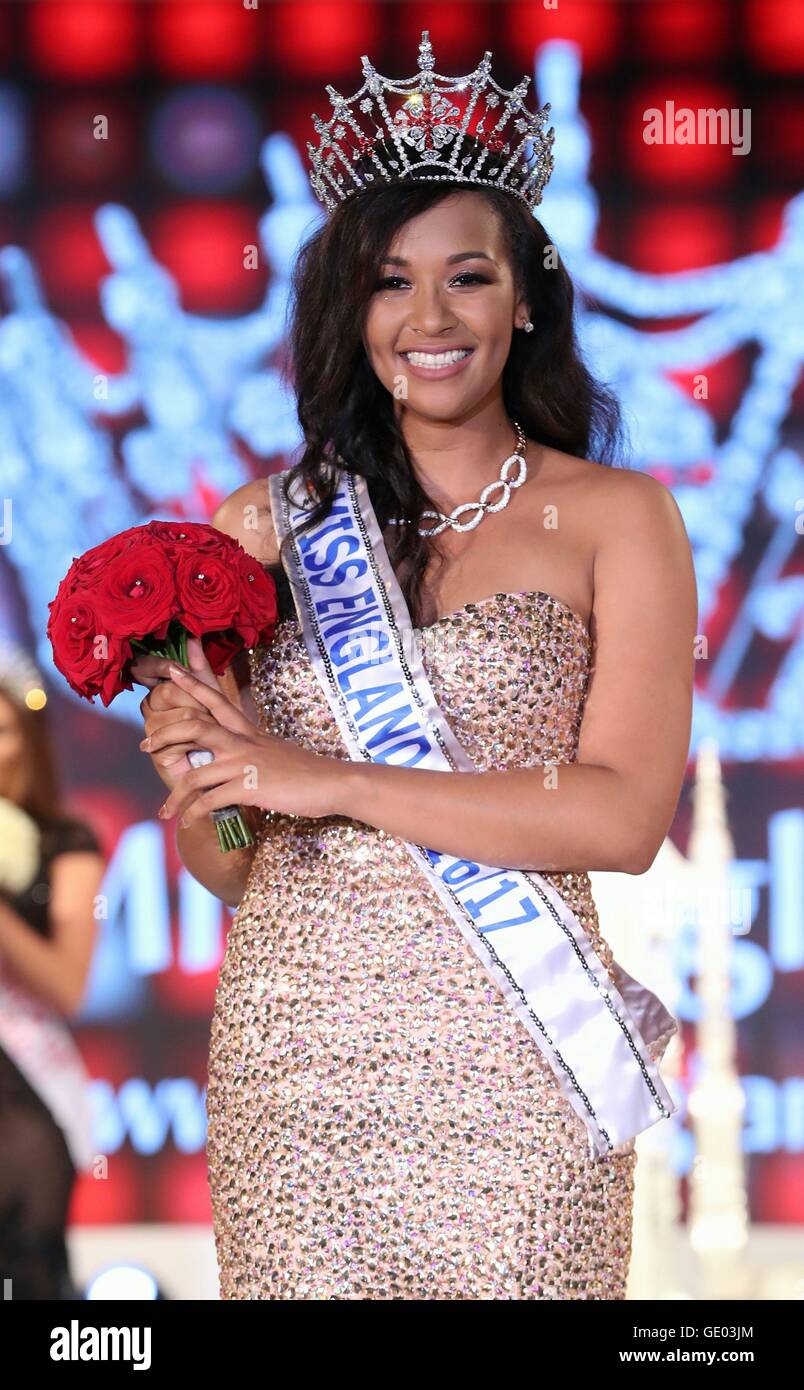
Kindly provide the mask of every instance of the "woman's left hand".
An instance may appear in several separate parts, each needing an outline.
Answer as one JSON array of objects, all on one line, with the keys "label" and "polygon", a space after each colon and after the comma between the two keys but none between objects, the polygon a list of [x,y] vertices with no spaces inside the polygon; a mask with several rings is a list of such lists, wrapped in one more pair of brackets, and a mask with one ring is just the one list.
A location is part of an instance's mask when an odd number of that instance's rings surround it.
[{"label": "woman's left hand", "polygon": [[171,667],[171,679],[205,706],[206,713],[194,710],[185,718],[169,723],[152,734],[147,752],[152,753],[174,741],[190,742],[214,752],[214,761],[183,773],[158,814],[166,819],[178,814],[184,827],[215,810],[231,805],[248,805],[314,819],[335,814],[335,790],[345,762],[309,751],[292,741],[258,731],[248,718],[218,689],[211,688],[185,669]]}]

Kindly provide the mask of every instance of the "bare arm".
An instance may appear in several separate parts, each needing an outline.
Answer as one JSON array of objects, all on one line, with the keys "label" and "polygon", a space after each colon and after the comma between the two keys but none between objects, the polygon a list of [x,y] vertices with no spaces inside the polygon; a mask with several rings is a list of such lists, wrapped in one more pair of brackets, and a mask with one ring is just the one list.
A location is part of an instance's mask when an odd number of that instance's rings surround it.
[{"label": "bare arm", "polygon": [[100,891],[105,865],[102,857],[92,850],[59,853],[52,861],[49,907],[50,937],[45,939],[38,935],[26,920],[7,903],[0,903],[0,952],[18,979],[65,1016],[74,1014],[81,1004],[91,963],[97,931],[97,923],[94,913],[95,897]]},{"label": "bare arm", "polygon": [[351,761],[331,770],[333,810],[429,848],[494,865],[550,871],[618,870],[638,875],[649,868],[672,824],[687,762],[691,721],[697,600],[691,551],[681,515],[671,492],[647,475],[622,473],[600,495],[601,538],[596,557],[593,626],[596,655],[581,726],[577,763],[550,768],[543,766],[459,775]]},{"label": "bare arm", "polygon": [[[256,845],[221,853],[214,824],[211,817],[207,816],[186,829],[178,828],[176,841],[179,855],[187,871],[211,893],[230,907],[236,908],[242,898],[254,859]],[[246,809],[241,808],[254,833],[257,825]]]}]

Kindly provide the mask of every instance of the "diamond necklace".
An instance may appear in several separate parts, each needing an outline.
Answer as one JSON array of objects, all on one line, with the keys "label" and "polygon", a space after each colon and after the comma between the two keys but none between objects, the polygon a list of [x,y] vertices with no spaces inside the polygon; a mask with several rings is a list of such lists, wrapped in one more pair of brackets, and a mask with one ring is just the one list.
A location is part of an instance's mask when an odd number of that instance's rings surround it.
[{"label": "diamond necklace", "polygon": [[[448,526],[459,532],[475,529],[487,512],[498,512],[508,505],[512,490],[521,486],[527,478],[527,466],[525,456],[527,446],[524,432],[518,422],[512,421],[517,437],[516,449],[501,465],[499,478],[484,488],[478,501],[459,504],[448,516],[439,511],[423,511],[422,518],[435,518],[438,523],[429,529],[418,528],[418,535],[430,537],[440,534]],[[459,523],[456,518],[468,511],[475,512],[474,516],[467,522]],[[394,525],[409,524],[407,518],[390,518],[387,524]],[[489,500],[495,489],[501,489],[501,497],[496,503]],[[509,471],[516,464],[518,468],[517,476],[509,478]]]}]

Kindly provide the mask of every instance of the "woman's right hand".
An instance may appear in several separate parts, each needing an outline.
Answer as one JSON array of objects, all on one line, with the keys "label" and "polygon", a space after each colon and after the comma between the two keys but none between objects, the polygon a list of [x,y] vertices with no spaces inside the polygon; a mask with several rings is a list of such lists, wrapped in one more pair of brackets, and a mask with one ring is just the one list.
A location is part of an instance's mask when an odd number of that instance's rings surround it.
[{"label": "woman's right hand", "polygon": [[[144,718],[145,735],[150,736],[166,725],[189,717],[201,709],[207,714],[206,707],[188,693],[182,690],[168,677],[168,666],[175,663],[164,657],[141,654],[130,665],[131,676],[135,682],[149,687],[149,694],[142,700],[140,708]],[[182,775],[192,767],[185,754],[200,747],[192,741],[185,743],[174,743],[149,755],[155,770],[165,785],[172,790]],[[212,670],[199,639],[191,636],[186,640],[190,671],[199,679],[213,688],[219,688],[231,699],[223,684]]]}]

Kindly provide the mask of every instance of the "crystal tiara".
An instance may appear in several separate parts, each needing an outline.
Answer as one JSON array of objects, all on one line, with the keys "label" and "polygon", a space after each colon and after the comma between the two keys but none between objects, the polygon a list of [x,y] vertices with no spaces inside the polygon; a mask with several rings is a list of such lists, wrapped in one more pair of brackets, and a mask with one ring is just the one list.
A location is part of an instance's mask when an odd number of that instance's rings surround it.
[{"label": "crystal tiara", "polygon": [[[491,53],[487,50],[475,71],[462,77],[446,77],[433,72],[435,60],[427,29],[422,32],[417,73],[410,78],[395,80],[379,75],[365,55],[361,58],[365,82],[351,98],[344,98],[329,84],[326,89],[335,114],[325,123],[313,112],[313,125],[320,139],[318,149],[308,142],[311,188],[330,214],[351,195],[377,180],[389,183],[399,180],[456,182],[503,189],[521,199],[531,210],[538,205],[553,168],[554,128],[544,129],[550,106],[549,102],[533,115],[522,102],[531,79],[527,76],[511,91],[499,86],[490,75]],[[408,98],[392,116],[385,99],[388,92]],[[374,134],[363,128],[352,108],[356,102],[362,115],[374,122]],[[448,98],[448,93],[467,93],[463,111]],[[485,126],[504,97],[505,104],[491,130]],[[461,154],[467,136],[479,142]],[[472,124],[480,100],[483,104],[479,121]],[[376,152],[377,144],[387,153],[383,163]],[[376,123],[382,118],[386,129]]]}]

